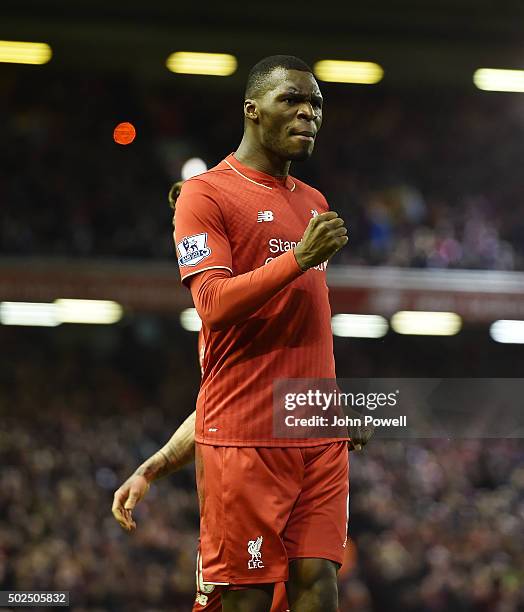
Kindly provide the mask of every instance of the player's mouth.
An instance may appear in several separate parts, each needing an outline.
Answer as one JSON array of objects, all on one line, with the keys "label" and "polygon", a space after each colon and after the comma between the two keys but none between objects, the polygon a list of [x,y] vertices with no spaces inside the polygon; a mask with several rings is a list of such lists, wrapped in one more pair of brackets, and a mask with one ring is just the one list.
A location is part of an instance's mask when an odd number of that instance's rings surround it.
[{"label": "player's mouth", "polygon": [[299,131],[293,131],[291,134],[292,136],[308,142],[313,142],[315,138],[315,132],[314,132],[310,130],[303,130]]}]

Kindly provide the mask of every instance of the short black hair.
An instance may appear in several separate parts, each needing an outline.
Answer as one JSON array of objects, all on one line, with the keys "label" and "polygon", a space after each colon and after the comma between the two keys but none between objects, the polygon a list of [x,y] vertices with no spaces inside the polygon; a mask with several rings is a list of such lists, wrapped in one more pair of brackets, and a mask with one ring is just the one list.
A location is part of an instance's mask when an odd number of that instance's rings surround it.
[{"label": "short black hair", "polygon": [[289,55],[272,55],[261,60],[253,66],[249,73],[247,80],[245,94],[245,98],[252,98],[262,95],[266,91],[268,78],[276,68],[283,68],[289,70],[296,70],[313,73],[311,69],[304,61],[297,57]]}]

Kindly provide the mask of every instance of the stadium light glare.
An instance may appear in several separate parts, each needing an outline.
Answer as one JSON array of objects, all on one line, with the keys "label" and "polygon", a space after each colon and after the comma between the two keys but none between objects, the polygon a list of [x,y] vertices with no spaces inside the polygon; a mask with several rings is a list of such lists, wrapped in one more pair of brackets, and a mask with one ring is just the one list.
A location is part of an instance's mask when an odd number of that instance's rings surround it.
[{"label": "stadium light glare", "polygon": [[52,56],[52,51],[50,46],[46,43],[14,41],[0,40],[0,62],[3,63],[29,64],[34,65],[41,65],[49,62]]},{"label": "stadium light glare", "polygon": [[10,302],[0,302],[0,323],[4,325],[31,326],[55,327],[61,323],[57,316],[55,305],[51,303]]},{"label": "stadium light glare", "polygon": [[213,53],[189,52],[180,51],[170,54],[166,61],[166,65],[169,70],[176,73],[217,76],[229,76],[235,72],[238,64],[235,56],[229,54]]},{"label": "stadium light glare", "polygon": [[424,335],[447,336],[458,334],[462,326],[462,319],[458,314],[450,312],[401,311],[399,311],[392,316],[391,321],[391,326],[396,333],[410,335]]},{"label": "stadium light glare", "polygon": [[195,332],[199,332],[202,326],[202,322],[195,308],[187,308],[181,312],[180,317],[180,322],[182,326],[185,330]]},{"label": "stadium light glare", "polygon": [[320,80],[328,82],[350,83],[357,84],[375,84],[381,81],[384,75],[384,69],[379,65],[373,62],[330,60],[320,60],[314,64],[313,70],[315,74]]},{"label": "stadium light glare", "polygon": [[490,335],[493,340],[500,343],[524,344],[524,320],[496,320],[490,327]]},{"label": "stadium light glare", "polygon": [[123,307],[116,302],[105,300],[63,299],[58,299],[51,303],[1,302],[0,307],[0,323],[7,325],[19,325],[55,327],[63,323],[104,324],[110,324],[115,323],[121,319],[123,314]]},{"label": "stadium light glare", "polygon": [[477,88],[487,91],[514,92],[520,93],[524,92],[524,70],[496,69],[481,68],[475,71],[473,77],[473,81]]},{"label": "stadium light glare", "polygon": [[187,180],[195,176],[203,173],[207,171],[207,165],[202,159],[198,158],[189,158],[183,165],[181,171],[181,177],[183,180]]},{"label": "stadium light glare", "polygon": [[118,322],[122,317],[123,313],[123,309],[121,305],[113,301],[107,300],[71,299],[56,299],[54,303],[58,320],[63,323],[102,324],[112,324]]},{"label": "stadium light glare", "polygon": [[382,337],[387,333],[389,326],[387,321],[384,317],[377,315],[347,314],[337,314],[332,317],[331,325],[334,336],[346,337],[367,338],[378,338]]}]

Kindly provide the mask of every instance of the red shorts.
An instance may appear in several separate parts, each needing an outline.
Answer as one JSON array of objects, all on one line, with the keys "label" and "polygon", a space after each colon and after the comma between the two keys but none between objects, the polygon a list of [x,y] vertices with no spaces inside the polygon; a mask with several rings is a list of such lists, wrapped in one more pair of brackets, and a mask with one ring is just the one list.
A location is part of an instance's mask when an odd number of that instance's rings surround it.
[{"label": "red shorts", "polygon": [[[206,595],[198,590],[193,608],[193,612],[222,612],[221,595],[222,589],[223,589],[228,587],[216,587],[215,589]],[[289,612],[289,609],[285,587],[284,583],[277,583],[275,587],[272,605],[270,612]]]},{"label": "red shorts", "polygon": [[348,446],[346,440],[316,447],[286,448],[222,447],[196,444],[197,483],[200,505],[200,520],[201,582],[206,585],[242,585],[285,582],[288,578],[288,565],[290,560],[298,558],[323,558],[342,564],[347,538],[349,483]]}]

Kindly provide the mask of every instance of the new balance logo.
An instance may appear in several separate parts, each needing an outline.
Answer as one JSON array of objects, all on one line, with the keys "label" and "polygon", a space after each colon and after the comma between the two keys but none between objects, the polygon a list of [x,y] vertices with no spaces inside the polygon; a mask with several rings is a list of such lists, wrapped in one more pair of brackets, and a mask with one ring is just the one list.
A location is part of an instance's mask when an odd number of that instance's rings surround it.
[{"label": "new balance logo", "polygon": [[312,217],[315,217],[319,215],[318,211],[315,209],[311,209],[310,211],[312,215]]},{"label": "new balance logo", "polygon": [[203,607],[207,606],[208,600],[208,596],[205,595],[197,592],[195,602]]},{"label": "new balance logo", "polygon": [[268,222],[273,221],[274,217],[273,212],[270,210],[266,210],[264,211],[259,211],[257,217],[257,222],[259,223],[264,222]]},{"label": "new balance logo", "polygon": [[260,536],[255,540],[249,540],[247,548],[248,552],[251,556],[251,558],[248,562],[248,569],[260,569],[264,567],[261,557],[262,556],[261,549],[263,538],[264,537]]}]

